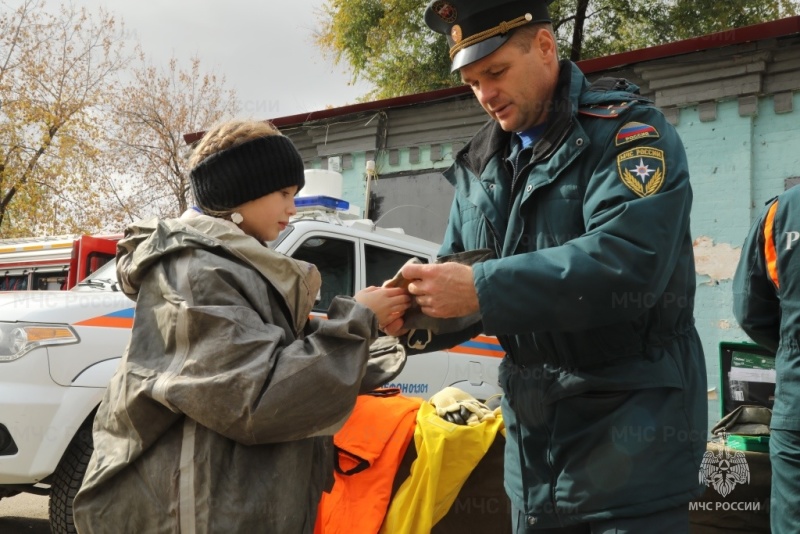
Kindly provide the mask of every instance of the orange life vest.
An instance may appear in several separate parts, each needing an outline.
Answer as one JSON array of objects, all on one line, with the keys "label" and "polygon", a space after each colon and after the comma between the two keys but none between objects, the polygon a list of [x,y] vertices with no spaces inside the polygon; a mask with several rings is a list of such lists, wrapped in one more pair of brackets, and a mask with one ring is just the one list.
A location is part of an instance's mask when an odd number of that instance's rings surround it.
[{"label": "orange life vest", "polygon": [[393,480],[407,448],[414,434],[416,416],[423,399],[401,396],[398,389],[384,389],[358,397],[353,413],[342,428],[333,438],[336,451],[335,482],[331,492],[323,494],[318,510],[314,534],[376,534],[384,520],[391,496]]}]

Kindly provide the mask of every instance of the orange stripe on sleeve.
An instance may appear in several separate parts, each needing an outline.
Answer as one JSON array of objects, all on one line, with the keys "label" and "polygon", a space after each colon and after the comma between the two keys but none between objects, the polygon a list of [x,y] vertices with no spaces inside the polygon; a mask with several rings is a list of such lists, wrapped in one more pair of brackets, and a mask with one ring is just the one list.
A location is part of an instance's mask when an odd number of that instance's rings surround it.
[{"label": "orange stripe on sleeve", "polygon": [[779,201],[775,201],[769,209],[766,218],[764,229],[764,238],[765,240],[764,253],[768,274],[776,288],[780,288],[779,284],[777,264],[777,250],[776,252],[773,230],[774,221]]}]

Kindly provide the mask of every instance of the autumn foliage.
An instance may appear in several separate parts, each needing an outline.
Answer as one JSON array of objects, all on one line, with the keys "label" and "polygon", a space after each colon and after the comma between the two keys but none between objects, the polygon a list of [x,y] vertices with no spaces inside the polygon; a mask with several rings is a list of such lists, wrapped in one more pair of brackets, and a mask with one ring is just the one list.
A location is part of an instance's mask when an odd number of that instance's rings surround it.
[{"label": "autumn foliage", "polygon": [[234,91],[224,89],[224,77],[203,73],[198,58],[192,58],[186,68],[176,58],[163,68],[151,65],[117,19],[108,11],[91,12],[67,2],[55,10],[42,0],[26,0],[0,4],[0,238],[119,231],[131,220],[152,215],[178,215],[187,205],[184,133],[201,130],[237,110]]}]

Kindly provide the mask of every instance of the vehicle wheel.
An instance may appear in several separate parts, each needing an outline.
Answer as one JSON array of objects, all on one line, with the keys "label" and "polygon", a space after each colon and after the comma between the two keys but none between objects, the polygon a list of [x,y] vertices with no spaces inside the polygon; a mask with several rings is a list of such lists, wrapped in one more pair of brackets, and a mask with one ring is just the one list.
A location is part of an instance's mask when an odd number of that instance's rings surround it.
[{"label": "vehicle wheel", "polygon": [[76,534],[76,529],[73,518],[73,500],[83,480],[93,449],[91,420],[80,428],[70,443],[52,476],[49,504],[49,518],[52,534]]}]

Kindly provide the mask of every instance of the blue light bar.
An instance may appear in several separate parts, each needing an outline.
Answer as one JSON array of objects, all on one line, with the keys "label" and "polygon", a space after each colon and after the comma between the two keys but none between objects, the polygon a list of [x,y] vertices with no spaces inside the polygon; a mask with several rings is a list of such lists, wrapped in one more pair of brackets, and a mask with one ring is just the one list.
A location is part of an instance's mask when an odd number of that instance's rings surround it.
[{"label": "blue light bar", "polygon": [[344,211],[349,209],[349,202],[344,200],[326,196],[316,195],[318,196],[299,197],[295,197],[295,206],[299,209],[311,209],[315,208],[320,209],[325,209],[340,210]]}]

